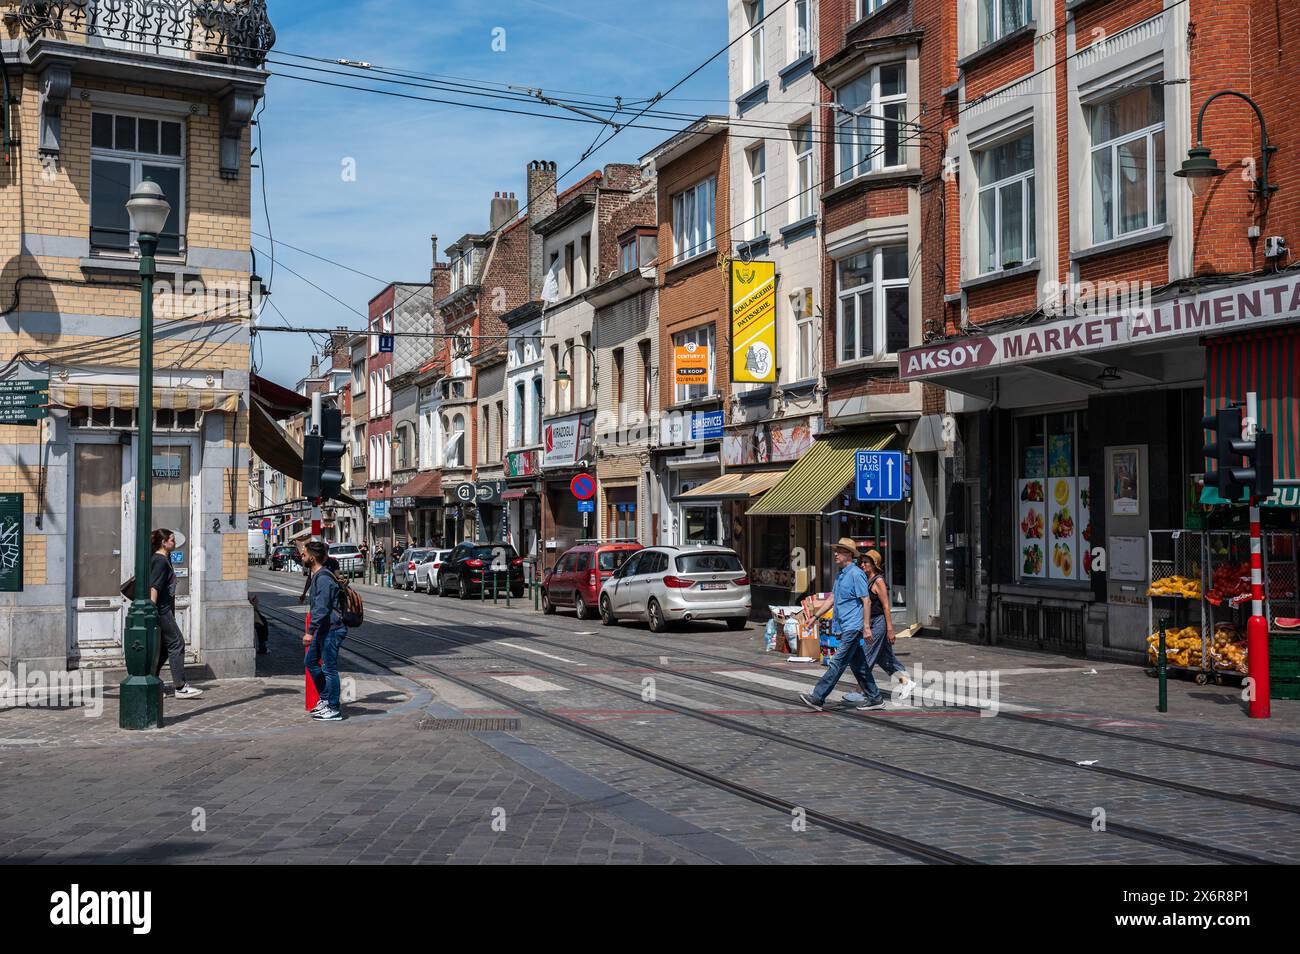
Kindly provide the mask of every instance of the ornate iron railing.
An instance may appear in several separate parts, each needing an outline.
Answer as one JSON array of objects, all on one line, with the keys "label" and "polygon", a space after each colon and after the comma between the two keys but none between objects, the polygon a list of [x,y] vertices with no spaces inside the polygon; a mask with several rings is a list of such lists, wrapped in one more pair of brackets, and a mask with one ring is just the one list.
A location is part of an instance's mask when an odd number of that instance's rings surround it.
[{"label": "ornate iron railing", "polygon": [[222,57],[233,64],[260,67],[275,42],[275,33],[268,16],[266,0],[21,0],[16,17],[29,42],[50,33],[63,33],[130,44],[164,55],[183,55],[188,52]]}]

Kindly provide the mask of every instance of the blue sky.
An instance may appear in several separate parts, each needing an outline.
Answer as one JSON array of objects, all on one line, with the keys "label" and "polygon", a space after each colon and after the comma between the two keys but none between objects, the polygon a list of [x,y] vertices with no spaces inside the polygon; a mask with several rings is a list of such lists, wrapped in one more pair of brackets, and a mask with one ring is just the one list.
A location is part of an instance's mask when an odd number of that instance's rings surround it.
[{"label": "blue sky", "polygon": [[[561,172],[573,164],[596,136],[598,126],[488,112],[324,86],[273,75],[269,81],[253,187],[253,228],[260,275],[271,280],[272,300],[290,324],[309,327],[361,326],[358,315],[306,284],[295,271],[362,313],[384,281],[428,281],[431,233],[438,234],[440,250],[466,232],[486,231],[489,201],[495,191],[514,191],[524,202],[526,162],[533,159],[553,159]],[[278,37],[269,70],[367,86],[378,75],[354,70],[347,79],[288,67],[295,53],[368,62],[377,67],[485,82],[518,84],[573,98],[623,97],[630,102],[666,89],[727,43],[724,0],[663,0],[653,6],[580,0],[328,0],[269,0],[270,15]],[[264,333],[257,355],[262,373],[290,387],[306,373],[313,347],[306,335]],[[726,57],[721,55],[660,107],[688,113],[726,112]],[[671,132],[629,128],[567,177],[561,187],[609,161],[634,161]],[[262,175],[274,238],[373,275],[368,279],[278,245],[272,273],[263,204]],[[403,93],[505,106],[517,105],[430,89],[388,86]],[[263,326],[282,324],[282,316],[269,306],[262,315]],[[645,124],[673,128],[681,123],[646,118]],[[504,39],[505,51],[493,51],[494,36]],[[343,174],[354,163],[355,179]]]}]

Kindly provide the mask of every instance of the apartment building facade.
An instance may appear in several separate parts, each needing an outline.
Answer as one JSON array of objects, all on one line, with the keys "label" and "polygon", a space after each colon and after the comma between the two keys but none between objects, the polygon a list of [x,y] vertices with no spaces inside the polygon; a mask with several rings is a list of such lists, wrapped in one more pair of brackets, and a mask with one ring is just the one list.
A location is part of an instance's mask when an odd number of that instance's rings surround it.
[{"label": "apartment building facade", "polygon": [[[945,618],[952,627],[1002,641],[1102,656],[1141,657],[1148,631],[1150,561],[1171,533],[1239,520],[1204,485],[1202,415],[1253,390],[1260,400],[1260,426],[1275,432],[1279,491],[1264,509],[1266,526],[1295,527],[1299,495],[1296,436],[1300,279],[1274,239],[1293,246],[1300,221],[1300,164],[1283,149],[1268,156],[1268,187],[1262,190],[1261,121],[1274,137],[1298,118],[1286,65],[1300,36],[1300,9],[1255,2],[1032,2],[990,16],[981,1],[960,3],[942,113],[947,135],[946,289],[942,340],[902,353],[899,370],[906,380],[935,382],[945,387]],[[1201,139],[1225,174],[1199,181],[1179,177],[1190,150]]]},{"label": "apartment building facade", "polygon": [[[145,177],[157,181],[172,208],[158,246],[154,396],[153,523],[179,531],[177,619],[186,639],[186,659],[219,676],[252,674],[254,658],[246,583],[250,286],[249,122],[268,78],[261,65],[275,38],[262,3],[249,3],[248,32],[235,37],[189,12],[160,26],[160,43],[144,45],[102,30],[85,6],[6,2],[0,34],[7,101],[3,114],[5,161],[0,176],[7,306],[0,331],[6,379],[46,383],[49,411],[33,423],[4,423],[1,474],[7,498],[6,534],[22,542],[8,558],[0,609],[0,663],[46,670],[122,665],[127,602],[119,590],[134,567],[139,309],[138,251],[124,203]],[[130,37],[151,15],[142,3],[124,2],[116,10]]]}]

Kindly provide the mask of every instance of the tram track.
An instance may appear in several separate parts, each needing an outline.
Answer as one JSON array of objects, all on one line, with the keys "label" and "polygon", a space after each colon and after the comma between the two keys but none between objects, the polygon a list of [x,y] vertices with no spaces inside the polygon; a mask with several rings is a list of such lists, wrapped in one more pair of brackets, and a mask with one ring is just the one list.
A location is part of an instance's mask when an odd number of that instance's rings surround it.
[{"label": "tram track", "polygon": [[[1016,811],[1092,830],[1094,815],[1055,806],[1033,802],[841,750],[692,707],[657,699],[649,703],[660,709],[736,732],[905,780]],[[632,754],[643,753],[649,761],[677,762],[670,757],[650,751],[589,726],[514,698],[440,667],[412,659],[385,646],[349,635],[349,641],[378,648],[424,671],[517,710]],[[1108,820],[1105,831],[1121,838],[1222,863],[1235,864],[1269,864],[1274,862],[1249,854],[1185,839],[1179,836]],[[487,649],[497,659],[528,669],[546,672],[608,693],[646,703],[640,693],[541,662]],[[636,668],[649,668],[742,694],[771,699],[788,706],[790,699],[633,660],[622,660]],[[426,639],[438,640],[453,646],[484,651],[483,642],[432,632],[407,624],[383,621],[382,625]],[[764,804],[793,808],[794,803],[754,790]],[[595,657],[619,661],[621,657],[568,647]],[[708,776],[708,771],[685,765],[679,774],[699,773]],[[277,621],[292,628],[296,621],[276,615]],[[951,736],[950,741],[967,742],[963,737]],[[721,778],[727,788],[738,783]],[[1024,754],[1008,747],[1009,754]],[[501,632],[513,639],[519,634]],[[866,720],[846,712],[845,716]],[[1135,775],[1134,780],[1151,781]]]}]

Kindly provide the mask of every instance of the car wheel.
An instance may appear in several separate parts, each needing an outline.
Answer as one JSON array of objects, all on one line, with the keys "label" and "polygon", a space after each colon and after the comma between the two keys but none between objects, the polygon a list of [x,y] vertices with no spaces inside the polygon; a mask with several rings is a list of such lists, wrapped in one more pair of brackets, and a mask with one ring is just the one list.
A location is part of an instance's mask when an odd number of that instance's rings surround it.
[{"label": "car wheel", "polygon": [[576,618],[579,620],[586,620],[589,616],[589,610],[582,596],[579,593],[575,598],[575,604]]},{"label": "car wheel", "polygon": [[464,578],[459,578],[457,586],[457,594],[460,600],[466,600],[470,599],[468,587],[465,584]]},{"label": "car wheel", "polygon": [[744,629],[748,621],[746,618],[727,618],[725,621],[728,629],[734,631],[738,631]]},{"label": "car wheel", "polygon": [[607,595],[602,595],[599,605],[599,610],[602,622],[605,626],[611,626],[617,624],[617,619],[613,614],[611,601]]},{"label": "car wheel", "polygon": [[651,599],[648,604],[647,609],[647,615],[650,631],[657,633],[661,633],[666,631],[667,627],[667,623],[659,604],[656,599]]},{"label": "car wheel", "polygon": [[541,595],[541,605],[543,613],[547,615],[553,615],[556,611],[556,607],[551,601],[547,590],[543,588]]}]

